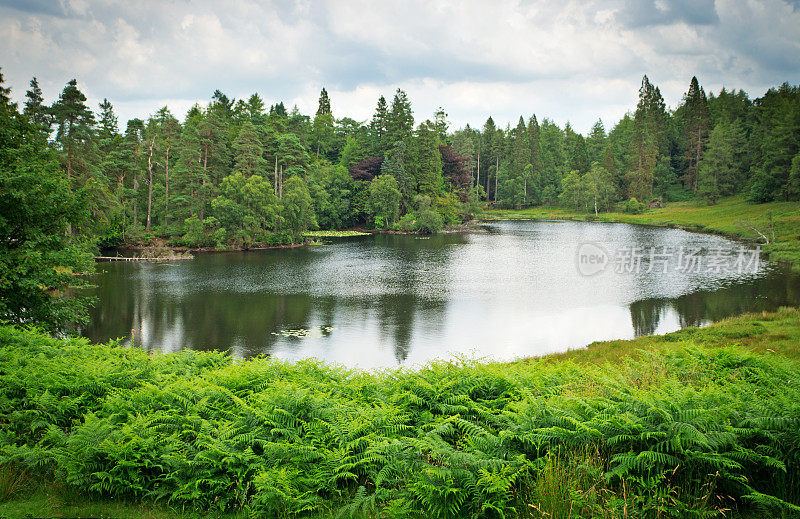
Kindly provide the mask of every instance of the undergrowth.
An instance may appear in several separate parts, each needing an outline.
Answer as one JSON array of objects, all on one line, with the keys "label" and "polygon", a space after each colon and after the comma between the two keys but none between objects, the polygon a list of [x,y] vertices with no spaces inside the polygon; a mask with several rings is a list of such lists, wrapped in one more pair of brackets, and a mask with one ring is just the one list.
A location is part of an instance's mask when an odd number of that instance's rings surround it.
[{"label": "undergrowth", "polygon": [[186,351],[161,355],[115,345],[92,345],[81,339],[62,340],[8,326],[0,328],[0,472],[7,476],[0,485],[0,500],[25,490],[25,479],[57,482],[73,492],[100,498],[154,502],[203,513],[237,511],[255,517],[332,516],[405,517],[718,517],[737,513],[794,516],[800,509],[800,364],[785,357],[760,355],[739,347],[704,346],[695,336],[673,339],[668,349],[647,352],[617,365],[587,365],[571,361],[500,364],[434,363],[416,371],[357,372],[308,360],[291,364],[263,358],[241,361],[223,354]]}]

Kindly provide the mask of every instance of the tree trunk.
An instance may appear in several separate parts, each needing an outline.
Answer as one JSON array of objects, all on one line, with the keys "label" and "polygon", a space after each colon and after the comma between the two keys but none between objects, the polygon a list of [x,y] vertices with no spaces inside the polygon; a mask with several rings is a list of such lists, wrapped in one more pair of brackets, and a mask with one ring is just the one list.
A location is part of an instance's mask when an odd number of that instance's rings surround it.
[{"label": "tree trunk", "polygon": [[278,198],[282,200],[283,184],[283,167],[281,164],[280,169],[280,178],[279,185]]},{"label": "tree trunk", "polygon": [[[135,232],[138,227],[138,189],[139,185],[138,180],[138,161],[139,145],[137,142],[134,152],[134,160],[133,183],[134,198],[133,219],[133,228]],[[137,139],[138,142],[138,136]]]},{"label": "tree trunk", "polygon": [[153,185],[152,158],[155,136],[151,141],[149,153],[148,158],[148,171],[149,175],[148,182],[148,204],[146,224],[146,232],[150,232],[151,222],[152,198]]},{"label": "tree trunk", "polygon": [[274,181],[274,193],[277,198],[278,195],[278,157],[276,152],[275,159]]},{"label": "tree trunk", "polygon": [[494,201],[496,204],[497,200],[498,178],[499,176],[499,153],[496,158],[496,163],[495,180]]},{"label": "tree trunk", "polygon": [[68,145],[67,144],[68,151],[67,172],[67,176],[68,182],[71,178],[71,174],[72,168],[71,170],[72,150],[72,120],[70,119],[68,123],[68,130],[67,135]]},{"label": "tree trunk", "polygon": [[[476,197],[478,197],[478,192],[477,188],[480,184],[480,148],[477,155],[477,172],[475,185],[476,191]],[[479,197],[477,201],[481,201],[479,199]]]},{"label": "tree trunk", "polygon": [[701,150],[701,128],[698,124],[697,137],[697,143],[695,163],[695,171],[694,188],[693,190],[696,194],[698,187],[699,169],[699,165]]}]

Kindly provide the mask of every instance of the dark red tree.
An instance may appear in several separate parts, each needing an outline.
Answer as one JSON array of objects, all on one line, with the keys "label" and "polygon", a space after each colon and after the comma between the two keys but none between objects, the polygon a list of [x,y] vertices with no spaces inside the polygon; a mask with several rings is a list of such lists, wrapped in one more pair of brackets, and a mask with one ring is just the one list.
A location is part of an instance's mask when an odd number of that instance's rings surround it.
[{"label": "dark red tree", "polygon": [[472,182],[472,176],[466,165],[466,158],[457,153],[452,146],[447,145],[438,146],[442,159],[442,171],[444,176],[455,188],[462,202],[468,201],[469,192]]},{"label": "dark red tree", "polygon": [[366,158],[353,165],[350,169],[350,173],[354,180],[366,181],[370,181],[375,177],[379,175],[384,158],[380,156]]}]

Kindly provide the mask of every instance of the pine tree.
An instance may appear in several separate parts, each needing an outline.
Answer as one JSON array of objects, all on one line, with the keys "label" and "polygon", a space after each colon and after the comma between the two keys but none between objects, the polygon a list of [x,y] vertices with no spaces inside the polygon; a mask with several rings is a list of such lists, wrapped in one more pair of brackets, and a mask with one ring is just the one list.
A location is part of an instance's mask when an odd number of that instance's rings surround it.
[{"label": "pine tree", "polygon": [[372,143],[372,155],[382,155],[394,146],[395,143],[389,141],[388,130],[388,123],[389,117],[386,99],[381,95],[378,100],[375,112],[369,126],[370,136]]},{"label": "pine tree", "polygon": [[73,79],[68,82],[58,100],[52,107],[52,112],[58,127],[56,138],[61,147],[62,152],[66,153],[66,172],[68,180],[72,177],[74,153],[77,146],[90,140],[94,123],[94,116],[91,110],[85,104],[87,97],[77,88],[77,80]]},{"label": "pine tree", "polygon": [[233,144],[234,155],[235,171],[240,172],[246,177],[254,175],[263,175],[266,165],[266,160],[263,158],[264,150],[263,146],[258,136],[258,132],[252,122],[246,121],[242,126]]},{"label": "pine tree", "polygon": [[529,177],[533,187],[533,189],[529,197],[532,203],[541,203],[541,192],[543,188],[543,169],[540,136],[540,128],[535,113],[529,118],[527,128],[530,151],[530,157],[529,162],[531,166]]},{"label": "pine tree", "polygon": [[441,106],[434,113],[434,119],[433,123],[436,130],[438,139],[444,144],[446,136],[450,123],[447,119],[448,115]]},{"label": "pine tree", "polygon": [[599,119],[593,126],[586,140],[586,144],[590,163],[598,162],[602,162],[604,153],[606,146],[606,134],[602,120]]},{"label": "pine tree", "polygon": [[2,72],[2,67],[0,67],[0,106],[1,106],[9,110],[13,107],[15,111],[17,109],[11,101],[10,94],[11,96],[11,88],[2,86],[4,84],[4,80]]},{"label": "pine tree", "polygon": [[645,74],[639,93],[639,100],[634,116],[631,143],[632,148],[631,155],[633,160],[632,169],[630,173],[629,195],[640,200],[646,200],[652,195],[655,169],[661,155],[667,151],[666,127],[667,117],[664,102],[659,89],[651,84]]},{"label": "pine tree", "polygon": [[518,206],[527,204],[528,198],[528,185],[531,179],[530,177],[531,169],[526,169],[530,164],[530,146],[528,130],[522,116],[520,116],[517,125],[510,133],[510,141],[511,150],[509,176],[517,184],[521,186],[520,194],[516,197],[519,201],[513,205]]},{"label": "pine tree", "polygon": [[213,110],[209,109],[203,116],[197,126],[197,134],[202,147],[202,164],[205,171],[205,175],[215,186],[220,184],[222,178],[228,174],[230,157],[227,139],[227,123],[219,114],[220,110]]},{"label": "pine tree", "polygon": [[317,116],[324,115],[331,115],[332,111],[329,97],[327,92],[324,86],[321,91],[320,96],[318,102],[318,108],[316,114]]},{"label": "pine tree", "polygon": [[158,111],[156,115],[159,127],[158,138],[160,142],[159,148],[164,155],[164,169],[165,173],[164,184],[165,189],[164,198],[164,214],[163,223],[165,227],[169,224],[170,181],[171,161],[172,150],[178,145],[181,132],[181,126],[179,122],[165,106]]},{"label": "pine tree", "polygon": [[43,104],[44,100],[42,91],[35,76],[30,82],[30,87],[26,94],[26,100],[24,104],[24,113],[33,124],[49,131],[52,121],[48,107]]},{"label": "pine tree", "polygon": [[499,157],[498,155],[499,149],[495,148],[497,142],[496,137],[497,129],[493,119],[490,115],[484,124],[480,142],[481,157],[479,161],[479,166],[481,170],[485,172],[485,192],[487,201],[491,200],[490,189],[491,185],[490,180],[493,171],[497,171],[499,164]]},{"label": "pine tree", "polygon": [[133,230],[136,231],[138,224],[138,195],[140,168],[140,156],[144,130],[144,124],[141,119],[135,118],[128,121],[126,127],[124,145],[127,161],[130,165],[131,177],[131,191],[129,194],[125,192],[125,177],[124,173],[119,181],[123,190],[123,207],[127,198],[131,198],[133,204],[131,217]]},{"label": "pine tree", "polygon": [[442,163],[438,135],[435,125],[428,120],[418,126],[414,143],[414,179],[420,193],[429,196],[433,199],[438,195],[442,186]]},{"label": "pine tree", "polygon": [[387,115],[387,126],[388,142],[392,143],[409,138],[412,134],[414,126],[414,120],[410,102],[405,92],[398,88],[393,100],[390,111]]},{"label": "pine tree", "polygon": [[701,160],[698,185],[699,189],[699,194],[713,204],[722,196],[728,196],[734,193],[740,181],[738,177],[737,156],[745,143],[744,136],[738,121],[731,122],[723,120],[718,123],[711,132],[708,147]]},{"label": "pine tree", "polygon": [[205,188],[208,181],[202,162],[203,154],[203,147],[197,132],[200,116],[196,116],[187,120],[178,142],[178,159],[176,164],[174,177],[175,193],[173,201],[181,221],[192,215],[201,216],[206,197]]},{"label": "pine tree", "polygon": [[113,195],[113,204],[117,209],[124,199],[124,193],[121,184],[128,166],[128,162],[124,146],[123,137],[119,132],[117,117],[114,113],[112,104],[105,98],[99,105],[100,111],[97,132],[97,143],[100,156],[100,162],[99,166],[106,186],[116,186]]},{"label": "pine tree", "polygon": [[318,104],[318,109],[312,125],[313,140],[316,151],[316,157],[319,158],[321,152],[325,157],[334,146],[334,119],[331,110],[331,106],[327,91],[323,88],[321,92]]},{"label": "pine tree", "polygon": [[687,166],[684,183],[685,187],[697,192],[700,166],[707,139],[710,120],[708,103],[704,90],[700,87],[696,77],[692,77],[689,89],[684,96],[684,107],[683,111],[684,125],[684,138],[687,148],[685,158]]},{"label": "pine tree", "polygon": [[254,119],[263,115],[264,115],[265,106],[263,101],[257,93],[253,93],[248,99],[247,104],[247,111],[251,119]]}]

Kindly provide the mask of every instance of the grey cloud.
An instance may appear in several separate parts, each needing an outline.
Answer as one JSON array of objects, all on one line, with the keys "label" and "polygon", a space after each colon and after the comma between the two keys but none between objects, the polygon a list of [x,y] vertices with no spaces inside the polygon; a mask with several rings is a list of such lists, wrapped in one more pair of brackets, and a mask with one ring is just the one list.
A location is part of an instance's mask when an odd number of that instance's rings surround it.
[{"label": "grey cloud", "polygon": [[44,14],[62,17],[67,17],[67,12],[61,2],[50,0],[0,0],[0,7],[6,7],[15,10],[28,13]]},{"label": "grey cloud", "polygon": [[715,7],[714,0],[626,0],[623,7],[617,14],[617,18],[621,23],[630,28],[635,28],[670,24],[682,22],[692,25],[709,25],[717,23],[719,19]]}]

